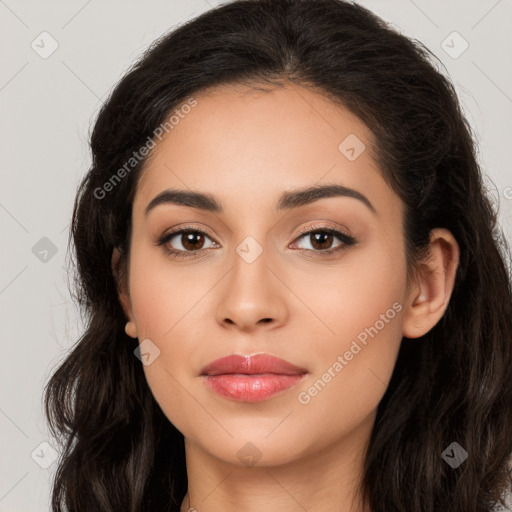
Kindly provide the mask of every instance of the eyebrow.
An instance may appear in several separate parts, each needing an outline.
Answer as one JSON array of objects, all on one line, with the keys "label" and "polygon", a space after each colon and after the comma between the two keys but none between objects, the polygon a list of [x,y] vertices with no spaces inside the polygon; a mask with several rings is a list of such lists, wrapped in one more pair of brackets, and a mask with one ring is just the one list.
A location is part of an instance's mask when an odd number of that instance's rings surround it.
[{"label": "eyebrow", "polygon": [[[335,197],[347,197],[356,199],[360,201],[374,213],[377,213],[374,207],[368,198],[361,193],[353,189],[337,184],[330,184],[326,185],[319,185],[291,191],[287,191],[282,194],[277,202],[276,209],[278,211],[288,210],[310,204],[321,199]],[[186,190],[172,189],[166,189],[153,198],[147,206],[144,213],[146,215],[154,208],[159,205],[170,203],[199,209],[216,213],[223,213],[223,206],[210,194]]]}]

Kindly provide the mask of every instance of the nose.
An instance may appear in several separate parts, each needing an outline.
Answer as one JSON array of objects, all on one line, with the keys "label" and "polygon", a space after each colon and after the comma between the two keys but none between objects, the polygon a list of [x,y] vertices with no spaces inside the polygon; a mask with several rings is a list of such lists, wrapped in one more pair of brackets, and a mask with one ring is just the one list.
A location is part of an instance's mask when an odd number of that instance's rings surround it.
[{"label": "nose", "polygon": [[217,306],[217,321],[224,327],[233,329],[237,328],[245,332],[252,332],[257,329],[274,329],[284,324],[288,317],[288,308],[286,302],[286,296],[291,294],[285,284],[286,280],[277,266],[269,260],[264,250],[254,261],[250,262],[236,253],[232,261],[232,267],[222,285]]}]

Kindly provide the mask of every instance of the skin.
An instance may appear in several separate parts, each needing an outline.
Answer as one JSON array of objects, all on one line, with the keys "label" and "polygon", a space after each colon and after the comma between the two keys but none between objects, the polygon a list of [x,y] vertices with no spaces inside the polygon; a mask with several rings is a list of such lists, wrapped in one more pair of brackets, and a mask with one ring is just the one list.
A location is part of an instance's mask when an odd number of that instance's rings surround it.
[{"label": "skin", "polygon": [[[442,229],[432,231],[431,254],[413,280],[408,281],[402,224],[404,207],[396,194],[387,186],[371,153],[373,135],[360,119],[311,90],[287,83],[285,87],[263,92],[229,85],[195,95],[198,103],[153,150],[137,188],[133,206],[128,281],[119,284],[119,297],[127,316],[127,333],[141,341],[149,339],[161,352],[144,370],[150,389],[167,418],[184,434],[189,488],[180,510],[197,512],[331,510],[369,511],[356,492],[362,473],[362,463],[380,401],[391,378],[402,336],[416,338],[428,332],[444,314],[452,291],[459,254],[457,243],[449,231]],[[237,402],[213,393],[198,375],[208,362],[232,353],[251,354],[261,352],[273,354],[309,371],[299,384],[260,403]],[[324,183],[336,183],[357,190],[369,199],[377,212],[372,212],[362,201],[349,197],[329,197],[282,213],[274,208],[282,192]],[[206,232],[199,257],[173,259],[155,241],[172,228],[190,225]],[[377,322],[396,303],[401,308],[323,388],[305,404],[298,399],[347,352],[360,333]],[[155,196],[169,187],[211,193],[223,206],[222,214],[174,204],[161,204],[145,215],[143,210]],[[301,227],[332,227],[356,238],[358,243],[325,257],[310,236],[299,233]],[[352,162],[337,147],[350,134],[355,134],[367,148]],[[250,264],[235,251],[248,235],[256,239],[263,252]],[[254,465],[247,464],[236,454],[250,442],[260,457]],[[180,234],[166,245],[186,251]],[[114,272],[118,270],[119,253],[115,249],[112,261]],[[328,249],[343,244],[334,236]]]}]

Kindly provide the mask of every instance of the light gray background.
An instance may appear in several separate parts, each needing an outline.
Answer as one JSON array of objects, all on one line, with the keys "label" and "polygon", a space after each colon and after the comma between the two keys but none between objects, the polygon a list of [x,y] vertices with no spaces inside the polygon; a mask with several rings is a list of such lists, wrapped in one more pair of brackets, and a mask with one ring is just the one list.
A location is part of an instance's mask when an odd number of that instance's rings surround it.
[{"label": "light gray background", "polygon": [[[87,142],[90,126],[108,92],[149,43],[172,27],[220,3],[212,0],[155,0],[142,2],[133,0],[45,1],[0,0],[0,218],[1,236],[0,285],[0,335],[2,341],[0,423],[0,512],[49,511],[50,480],[55,474],[56,461],[45,469],[39,465],[52,461],[52,450],[44,442],[55,444],[49,436],[42,410],[42,390],[51,373],[81,332],[81,320],[68,294],[65,268],[68,228],[76,186],[90,164]],[[492,196],[500,203],[500,219],[510,241],[512,233],[512,155],[511,150],[512,118],[512,0],[437,1],[417,0],[365,0],[358,2],[373,10],[403,33],[421,41],[441,59],[456,87],[465,112],[479,139],[479,160],[488,177]],[[457,58],[449,56],[440,44],[455,30],[469,43],[468,49]],[[46,30],[60,45],[52,55],[44,59],[30,47],[33,41],[42,46],[39,35]],[[56,246],[56,254],[33,253],[32,249],[45,236]],[[462,40],[453,38],[444,43],[453,46],[452,53],[461,49]]]}]

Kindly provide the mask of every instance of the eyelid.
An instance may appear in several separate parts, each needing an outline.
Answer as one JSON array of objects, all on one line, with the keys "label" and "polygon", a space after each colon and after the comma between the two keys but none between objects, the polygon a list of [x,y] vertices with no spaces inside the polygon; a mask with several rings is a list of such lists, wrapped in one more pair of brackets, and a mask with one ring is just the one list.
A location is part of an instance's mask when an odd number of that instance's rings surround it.
[{"label": "eyelid", "polygon": [[[315,230],[328,230],[341,231],[341,233],[348,237],[353,238],[348,232],[349,231],[346,227],[341,225],[333,226],[326,225],[325,222],[318,221],[314,224],[301,227],[296,235],[294,236],[293,241],[294,242],[304,234],[307,234]],[[179,225],[164,233],[157,238],[160,240],[171,235],[179,234],[180,232],[188,230],[202,232],[211,238],[215,243],[221,245],[215,239],[215,237],[209,229],[205,226],[199,228],[197,225]]]},{"label": "eyelid", "polygon": [[160,239],[172,235],[178,234],[183,231],[194,231],[201,232],[206,235],[215,240],[215,237],[211,231],[205,226],[198,227],[197,225],[190,225],[184,224],[186,225],[180,225],[174,227],[168,231],[166,231],[161,235],[157,238]]},{"label": "eyelid", "polygon": [[[210,233],[209,229],[205,227],[201,228],[191,225],[181,225],[174,228],[157,238],[155,242],[157,246],[161,247],[168,255],[174,258],[199,258],[207,253],[209,250],[222,247]],[[339,245],[329,249],[320,250],[297,248],[296,251],[309,257],[330,257],[351,247],[358,244],[358,238],[347,233],[348,229],[344,226],[337,228],[325,224],[326,221],[321,222],[317,221],[317,223],[300,229],[298,234],[293,240],[292,245],[296,243],[301,239],[309,234],[320,232],[329,233],[341,242]],[[205,248],[189,251],[174,248],[170,249],[167,245],[173,237],[188,231],[200,233],[211,239],[214,247]]]},{"label": "eyelid", "polygon": [[319,223],[300,228],[298,236],[295,236],[292,245],[299,243],[300,240],[314,233],[320,233],[318,232],[328,233],[339,241],[339,245],[329,249],[319,250],[297,248],[298,251],[304,254],[314,254],[310,257],[322,256],[327,257],[345,250],[358,244],[359,240],[357,236],[349,235],[349,230],[344,226],[335,227],[325,224],[326,220],[324,223]]},{"label": "eyelid", "polygon": [[312,225],[304,226],[299,229],[299,236],[306,233],[309,233],[316,230],[320,231],[321,230],[331,230],[338,231],[347,236],[347,237],[351,237],[348,230],[345,226],[339,225],[334,226],[325,224],[325,223],[330,221],[315,221],[318,223]]}]

